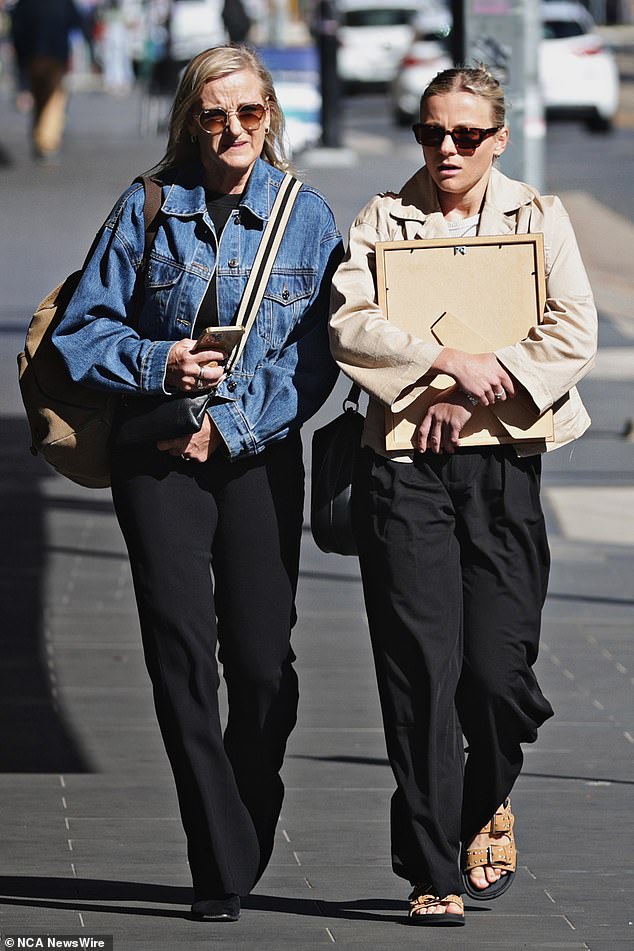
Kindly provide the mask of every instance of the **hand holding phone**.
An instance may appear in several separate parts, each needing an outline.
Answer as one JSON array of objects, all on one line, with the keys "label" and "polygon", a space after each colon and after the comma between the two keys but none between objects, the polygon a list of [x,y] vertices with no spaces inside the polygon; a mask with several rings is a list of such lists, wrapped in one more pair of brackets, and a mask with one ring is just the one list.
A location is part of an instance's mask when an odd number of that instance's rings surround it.
[{"label": "hand holding phone", "polygon": [[242,337],[245,331],[244,326],[231,326],[208,327],[201,333],[192,349],[193,354],[205,350],[214,350],[223,352],[227,356],[231,353]]}]

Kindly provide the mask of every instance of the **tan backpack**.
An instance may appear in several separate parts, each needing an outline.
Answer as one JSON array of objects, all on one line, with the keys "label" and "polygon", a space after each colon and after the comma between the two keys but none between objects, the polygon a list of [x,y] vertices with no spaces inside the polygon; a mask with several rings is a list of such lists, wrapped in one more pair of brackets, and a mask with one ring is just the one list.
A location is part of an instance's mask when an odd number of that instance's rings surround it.
[{"label": "tan backpack", "polygon": [[[52,343],[51,335],[60,322],[83,273],[83,268],[72,274],[41,301],[29,323],[24,349],[17,357],[20,390],[31,432],[33,454],[39,453],[61,474],[77,484],[92,488],[102,488],[110,486],[110,432],[118,397],[96,389],[89,388],[72,380],[61,356]],[[145,234],[145,250],[139,274],[144,272],[155,235],[161,200],[161,184],[146,175],[136,179],[143,183],[145,191],[144,212]]]}]

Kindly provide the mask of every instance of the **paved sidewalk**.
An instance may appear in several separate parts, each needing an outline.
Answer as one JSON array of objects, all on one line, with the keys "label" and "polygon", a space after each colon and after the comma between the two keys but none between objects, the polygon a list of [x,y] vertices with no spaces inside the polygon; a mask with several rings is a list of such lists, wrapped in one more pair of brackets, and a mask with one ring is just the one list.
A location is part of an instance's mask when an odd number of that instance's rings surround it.
[{"label": "paved sidewalk", "polygon": [[[514,795],[520,863],[516,883],[506,897],[492,904],[469,903],[466,928],[432,933],[404,926],[406,886],[392,875],[389,863],[388,809],[393,784],[385,753],[356,560],[321,554],[305,533],[295,641],[301,684],[300,715],[283,771],[287,792],[272,862],[237,925],[211,925],[189,921],[189,879],[172,781],[156,726],[140,646],[129,571],[107,491],[85,491],[57,477],[25,452],[27,439],[14,382],[13,357],[24,331],[24,313],[76,260],[120,187],[156,156],[156,143],[112,141],[77,133],[61,169],[31,170],[16,139],[10,143],[21,161],[0,176],[0,194],[13,224],[0,240],[5,263],[0,318],[3,452],[0,461],[2,536],[2,666],[0,670],[0,934],[32,933],[113,935],[115,951],[161,951],[222,945],[231,951],[318,951],[334,945],[346,949],[438,948],[487,951],[623,951],[631,947],[633,929],[631,844],[634,731],[631,700],[634,672],[632,625],[634,546],[632,469],[634,445],[622,436],[633,410],[631,241],[631,222],[576,192],[570,207],[589,266],[602,284],[602,364],[582,388],[596,425],[574,450],[557,453],[545,463],[544,494],[551,535],[553,568],[538,676],[557,713],[531,749]],[[385,174],[385,156],[362,149],[356,169],[309,169],[311,179],[330,195],[343,227]],[[402,181],[411,165],[411,155],[393,155],[389,174]],[[337,412],[343,384],[314,424],[318,425]]]}]

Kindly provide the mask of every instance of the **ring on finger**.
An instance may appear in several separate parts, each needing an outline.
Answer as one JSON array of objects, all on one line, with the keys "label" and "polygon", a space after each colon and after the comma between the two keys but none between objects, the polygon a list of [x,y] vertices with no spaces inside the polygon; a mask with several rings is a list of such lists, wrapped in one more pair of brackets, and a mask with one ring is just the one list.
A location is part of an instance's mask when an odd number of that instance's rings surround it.
[{"label": "ring on finger", "polygon": [[503,399],[505,396],[505,391],[503,390],[499,392],[494,392],[494,397],[496,400]]}]

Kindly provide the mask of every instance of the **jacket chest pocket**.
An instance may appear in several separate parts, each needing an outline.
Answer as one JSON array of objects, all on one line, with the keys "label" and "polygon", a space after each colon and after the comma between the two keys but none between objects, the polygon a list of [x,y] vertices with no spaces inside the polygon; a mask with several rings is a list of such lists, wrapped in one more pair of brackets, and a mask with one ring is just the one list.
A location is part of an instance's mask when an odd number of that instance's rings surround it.
[{"label": "jacket chest pocket", "polygon": [[269,279],[258,318],[257,324],[259,333],[271,347],[279,347],[283,345],[294,325],[304,312],[315,288],[316,274],[310,271],[291,271],[285,272],[280,270],[272,273]]},{"label": "jacket chest pocket", "polygon": [[153,319],[158,321],[162,327],[166,328],[172,323],[184,325],[184,329],[188,329],[191,318],[191,308],[187,304],[186,283],[187,269],[182,265],[172,260],[150,257],[148,264],[145,281],[145,299],[153,315]]}]

